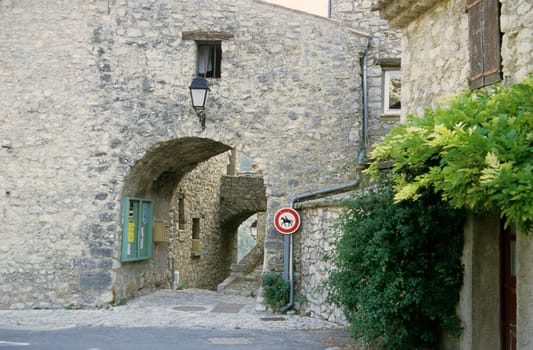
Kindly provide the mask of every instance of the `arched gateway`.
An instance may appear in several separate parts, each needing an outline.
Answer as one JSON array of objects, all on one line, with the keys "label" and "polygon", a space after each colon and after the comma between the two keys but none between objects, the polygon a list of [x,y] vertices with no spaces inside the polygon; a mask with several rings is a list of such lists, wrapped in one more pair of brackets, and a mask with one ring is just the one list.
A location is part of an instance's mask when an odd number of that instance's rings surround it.
[{"label": "arched gateway", "polygon": [[[254,213],[266,211],[265,189],[261,174],[239,173],[237,151],[221,143],[208,139],[196,137],[186,137],[159,144],[151,148],[141,160],[137,161],[125,178],[123,194],[123,225],[121,261],[122,268],[118,269],[114,289],[116,297],[125,297],[144,287],[159,287],[184,286],[213,289],[227,277],[232,263],[237,263],[237,228],[247,218]],[[142,227],[128,211],[137,202],[150,204],[153,226],[153,250],[148,254],[139,257],[134,250],[144,243],[135,225]],[[139,208],[139,217],[144,215]]]}]

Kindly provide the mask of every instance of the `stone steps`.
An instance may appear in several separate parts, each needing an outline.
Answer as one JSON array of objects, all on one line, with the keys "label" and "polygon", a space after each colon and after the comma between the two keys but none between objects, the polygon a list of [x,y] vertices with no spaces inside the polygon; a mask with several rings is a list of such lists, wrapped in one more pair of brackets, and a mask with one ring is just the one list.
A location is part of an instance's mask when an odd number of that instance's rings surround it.
[{"label": "stone steps", "polygon": [[232,265],[232,272],[230,276],[222,283],[218,286],[217,290],[225,294],[244,296],[253,297],[257,296],[258,291],[260,286],[260,277],[262,273],[262,266],[257,267],[250,273],[246,275],[239,271],[239,267],[235,268]]}]

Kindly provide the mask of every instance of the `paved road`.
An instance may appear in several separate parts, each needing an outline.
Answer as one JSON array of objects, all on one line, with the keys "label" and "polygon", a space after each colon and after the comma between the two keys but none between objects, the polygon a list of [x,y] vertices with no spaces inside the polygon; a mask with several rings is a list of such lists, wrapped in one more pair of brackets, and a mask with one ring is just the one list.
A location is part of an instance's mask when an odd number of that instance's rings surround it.
[{"label": "paved road", "polygon": [[288,331],[235,330],[231,331],[189,329],[170,327],[117,328],[113,327],[83,327],[76,328],[46,331],[10,330],[0,329],[0,350],[12,349],[17,350],[141,350],[202,350],[207,349],[212,350],[223,349],[286,350],[303,349],[308,350],[341,349],[353,348],[347,345],[351,342],[345,333],[338,331]]},{"label": "paved road", "polygon": [[12,349],[21,350],[102,350],[171,349],[175,350],[230,349],[286,349],[333,350],[358,349],[345,332],[343,326],[325,320],[299,315],[278,315],[256,311],[256,298],[227,295],[210,291],[190,289],[181,291],[161,290],[146,294],[131,300],[125,305],[92,310],[0,310],[0,350]]}]

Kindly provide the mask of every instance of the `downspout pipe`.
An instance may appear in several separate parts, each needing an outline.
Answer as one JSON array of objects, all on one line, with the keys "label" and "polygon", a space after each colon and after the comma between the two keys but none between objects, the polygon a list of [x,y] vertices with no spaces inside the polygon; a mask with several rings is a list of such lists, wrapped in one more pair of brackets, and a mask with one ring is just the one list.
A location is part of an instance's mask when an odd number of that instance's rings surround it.
[{"label": "downspout pipe", "polygon": [[364,53],[361,61],[362,79],[363,101],[363,116],[362,139],[363,143],[358,158],[359,164],[363,163],[366,157],[369,140],[369,99],[368,76],[368,59],[370,47],[373,45],[373,39],[371,35],[368,39],[368,43]]},{"label": "downspout pipe", "polygon": [[[369,125],[368,121],[369,117],[368,104],[368,58],[369,50],[373,42],[372,37],[369,35],[367,48],[366,48],[361,61],[363,98],[363,117],[362,138],[363,142],[358,157],[359,164],[363,163],[366,157],[368,145],[368,135]],[[297,194],[290,198],[289,203],[289,207],[294,209],[296,203],[302,201],[314,199],[326,195],[330,196],[335,194],[342,193],[352,190],[358,187],[361,181],[361,176],[358,171],[356,179],[348,183],[307,192]],[[293,234],[284,236],[284,271],[283,276],[285,280],[289,282],[290,289],[289,292],[289,303],[283,307],[280,311],[285,312],[294,306],[294,289],[293,266],[293,249],[294,245],[293,238]]]}]

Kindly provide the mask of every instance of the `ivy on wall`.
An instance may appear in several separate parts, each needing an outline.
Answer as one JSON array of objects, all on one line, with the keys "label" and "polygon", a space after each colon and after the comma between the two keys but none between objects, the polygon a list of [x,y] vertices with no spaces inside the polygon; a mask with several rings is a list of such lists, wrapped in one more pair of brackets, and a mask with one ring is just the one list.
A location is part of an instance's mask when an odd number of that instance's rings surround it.
[{"label": "ivy on wall", "polygon": [[418,199],[426,190],[431,189],[454,207],[470,209],[476,211],[497,210],[510,222],[515,222],[524,233],[531,233],[533,226],[533,76],[529,76],[522,82],[505,88],[497,87],[492,90],[478,90],[457,96],[445,107],[439,107],[435,111],[427,110],[422,118],[409,116],[407,122],[393,129],[375,149],[372,153],[373,161],[367,172],[375,176],[383,162],[392,161],[395,198],[398,202],[407,199]]}]

